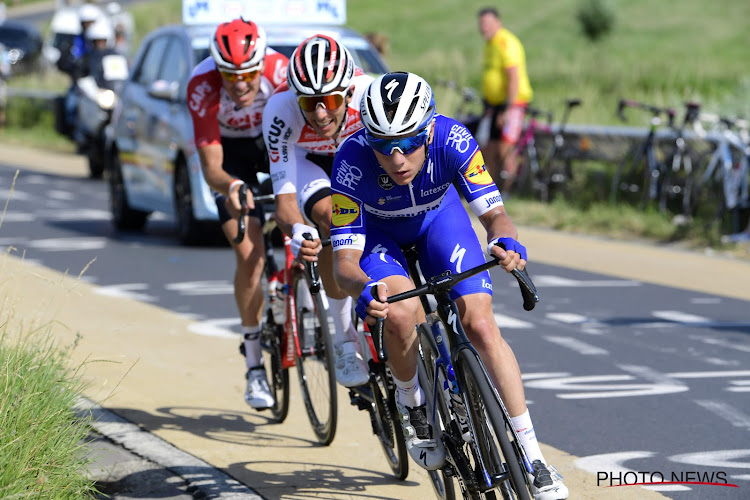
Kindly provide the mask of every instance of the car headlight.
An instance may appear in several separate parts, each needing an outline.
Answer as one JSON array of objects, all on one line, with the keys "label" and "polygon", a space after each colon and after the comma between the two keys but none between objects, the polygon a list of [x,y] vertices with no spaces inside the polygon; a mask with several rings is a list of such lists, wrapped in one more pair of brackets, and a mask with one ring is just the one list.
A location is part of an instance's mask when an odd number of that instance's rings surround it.
[{"label": "car headlight", "polygon": [[17,48],[13,48],[8,51],[8,57],[9,61],[11,64],[15,64],[22,59],[24,55],[23,51]]},{"label": "car headlight", "polygon": [[105,89],[100,89],[97,95],[97,104],[103,109],[109,110],[113,108],[116,102],[116,97],[115,93],[111,90]]}]

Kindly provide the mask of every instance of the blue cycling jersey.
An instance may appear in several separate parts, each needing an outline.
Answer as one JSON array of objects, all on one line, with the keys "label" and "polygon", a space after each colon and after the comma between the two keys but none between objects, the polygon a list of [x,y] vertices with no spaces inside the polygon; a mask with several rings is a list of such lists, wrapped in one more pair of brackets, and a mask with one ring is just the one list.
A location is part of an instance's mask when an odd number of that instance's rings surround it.
[{"label": "blue cycling jersey", "polygon": [[360,130],[345,141],[335,157],[331,181],[333,213],[332,217],[331,238],[334,251],[346,248],[364,251],[366,227],[385,231],[396,243],[403,245],[415,241],[429,226],[442,210],[458,198],[454,182],[477,216],[503,204],[502,198],[485,166],[484,159],[473,136],[461,123],[442,115],[436,115],[433,141],[428,147],[428,157],[421,171],[411,183],[403,186],[397,185],[380,166],[365,138],[364,130]]}]

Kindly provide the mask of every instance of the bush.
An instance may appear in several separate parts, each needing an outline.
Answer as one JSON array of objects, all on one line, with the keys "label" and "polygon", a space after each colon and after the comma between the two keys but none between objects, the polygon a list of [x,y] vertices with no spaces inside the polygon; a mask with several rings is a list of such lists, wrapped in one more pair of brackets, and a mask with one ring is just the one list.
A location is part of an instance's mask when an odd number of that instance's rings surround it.
[{"label": "bush", "polygon": [[614,13],[605,2],[605,0],[586,0],[579,7],[577,11],[577,17],[583,33],[589,40],[596,41],[609,33],[613,27],[615,18]]}]

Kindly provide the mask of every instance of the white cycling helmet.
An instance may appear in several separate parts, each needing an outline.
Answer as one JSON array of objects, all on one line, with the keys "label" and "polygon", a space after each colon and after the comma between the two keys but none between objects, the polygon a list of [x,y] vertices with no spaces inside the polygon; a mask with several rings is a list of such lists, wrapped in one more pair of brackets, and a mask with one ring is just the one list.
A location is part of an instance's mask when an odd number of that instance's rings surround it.
[{"label": "white cycling helmet", "polygon": [[351,54],[344,46],[331,37],[320,34],[317,34],[303,41],[295,50],[289,60],[287,79],[289,88],[298,95],[322,95],[348,88],[354,75],[355,67]]},{"label": "white cycling helmet", "polygon": [[81,22],[93,22],[100,18],[103,12],[93,4],[85,3],[79,7],[78,12],[79,17]]},{"label": "white cycling helmet", "polygon": [[96,21],[86,29],[85,35],[87,39],[92,41],[97,40],[106,40],[109,46],[114,40],[114,31],[109,20],[103,18]]},{"label": "white cycling helmet", "polygon": [[369,86],[363,96],[360,105],[360,111],[361,119],[366,129],[372,134],[385,137],[392,137],[405,135],[413,132],[420,131],[430,124],[435,114],[435,103],[433,93],[428,83],[422,78],[416,74],[404,72],[395,72],[382,75],[373,81]]}]

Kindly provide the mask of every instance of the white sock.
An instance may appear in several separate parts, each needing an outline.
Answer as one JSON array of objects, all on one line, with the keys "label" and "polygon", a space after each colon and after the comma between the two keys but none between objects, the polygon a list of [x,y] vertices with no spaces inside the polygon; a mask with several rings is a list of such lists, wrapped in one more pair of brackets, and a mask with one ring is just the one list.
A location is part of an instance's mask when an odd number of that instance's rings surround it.
[{"label": "white sock", "polygon": [[516,432],[530,462],[538,459],[546,464],[545,460],[538,443],[528,409],[525,413],[515,417],[511,417],[511,422]]},{"label": "white sock", "polygon": [[399,402],[403,405],[412,408],[425,404],[425,395],[419,384],[417,372],[414,376],[410,381],[402,381],[393,376],[393,379],[397,387],[397,391]]},{"label": "white sock", "polygon": [[260,343],[260,339],[261,325],[251,326],[242,325],[242,330],[244,341],[246,365],[248,369],[254,367],[258,366],[263,364],[262,357],[262,349]]},{"label": "white sock", "polygon": [[351,304],[352,298],[347,296],[345,299],[338,299],[328,298],[329,306],[329,311],[333,320],[335,332],[334,337],[334,344],[338,346],[347,341],[358,340],[352,322],[351,314],[352,314]]}]

